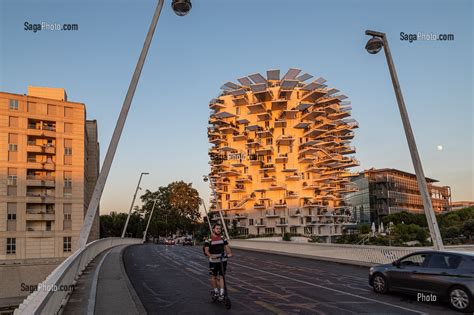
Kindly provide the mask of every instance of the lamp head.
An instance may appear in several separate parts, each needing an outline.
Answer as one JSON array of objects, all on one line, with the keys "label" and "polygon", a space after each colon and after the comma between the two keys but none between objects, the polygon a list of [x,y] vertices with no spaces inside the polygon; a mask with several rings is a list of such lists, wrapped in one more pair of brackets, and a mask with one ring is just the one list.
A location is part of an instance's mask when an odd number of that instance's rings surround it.
[{"label": "lamp head", "polygon": [[203,181],[206,182],[208,181],[208,176],[204,175],[203,176]]},{"label": "lamp head", "polygon": [[383,45],[383,40],[379,37],[375,37],[375,36],[368,40],[368,41],[365,47],[368,53],[372,54],[376,54],[382,49]]},{"label": "lamp head", "polygon": [[173,0],[171,6],[176,15],[180,16],[184,16],[188,14],[192,7],[191,0]]}]

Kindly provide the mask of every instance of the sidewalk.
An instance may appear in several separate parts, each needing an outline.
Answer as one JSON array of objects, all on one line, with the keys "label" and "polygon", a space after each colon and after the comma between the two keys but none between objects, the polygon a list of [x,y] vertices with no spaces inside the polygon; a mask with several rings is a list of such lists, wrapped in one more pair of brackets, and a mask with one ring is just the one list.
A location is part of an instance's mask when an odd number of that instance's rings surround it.
[{"label": "sidewalk", "polygon": [[70,298],[64,310],[64,314],[147,314],[129,281],[123,266],[122,251],[129,245],[124,245],[115,247],[103,253],[94,259],[79,280],[76,289]]}]

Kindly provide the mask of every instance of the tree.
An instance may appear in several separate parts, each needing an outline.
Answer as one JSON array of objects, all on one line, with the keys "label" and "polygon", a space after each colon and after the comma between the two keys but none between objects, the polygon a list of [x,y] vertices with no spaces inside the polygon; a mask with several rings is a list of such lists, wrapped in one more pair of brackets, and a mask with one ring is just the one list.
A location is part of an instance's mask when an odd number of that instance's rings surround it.
[{"label": "tree", "polygon": [[199,207],[200,203],[199,195],[196,189],[192,188],[192,184],[188,184],[182,181],[178,181],[165,186],[159,187],[157,191],[153,192],[147,189],[145,194],[140,197],[143,203],[143,205],[140,211],[145,214],[145,221],[147,222],[154,203],[156,201],[154,212],[148,232],[151,237],[167,236],[175,233],[178,231],[190,233],[194,232],[198,225],[200,217]]},{"label": "tree", "polygon": [[474,239],[474,219],[470,219],[466,221],[465,220],[463,227],[463,234],[469,239]]},{"label": "tree", "polygon": [[404,223],[408,225],[413,224],[424,227],[427,227],[427,223],[425,214],[417,214],[411,213],[404,211],[396,213],[395,213],[385,216],[382,220],[385,226],[388,226],[389,222],[393,222],[395,225]]},{"label": "tree", "polygon": [[[113,237],[120,237],[122,233],[126,220],[128,213],[120,213],[112,212],[108,215],[100,215],[100,238]],[[138,212],[134,211],[131,214],[126,233],[127,237],[130,235],[135,238],[140,238],[143,234],[143,227],[144,223],[143,220]]]},{"label": "tree", "polygon": [[369,225],[367,224],[361,224],[358,226],[358,230],[359,234],[366,234],[370,233],[371,229]]}]

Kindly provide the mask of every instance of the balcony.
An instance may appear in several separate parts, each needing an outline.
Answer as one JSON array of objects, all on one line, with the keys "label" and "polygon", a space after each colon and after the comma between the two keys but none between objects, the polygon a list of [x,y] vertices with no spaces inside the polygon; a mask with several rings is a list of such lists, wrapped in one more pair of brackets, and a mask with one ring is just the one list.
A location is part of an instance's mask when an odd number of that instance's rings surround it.
[{"label": "balcony", "polygon": [[286,186],[281,184],[271,184],[269,188],[269,190],[285,190],[286,188]]},{"label": "balcony", "polygon": [[270,176],[266,175],[268,176],[264,176],[261,178],[261,182],[271,182],[276,181],[276,177],[274,176]]},{"label": "balcony", "polygon": [[278,227],[283,227],[288,226],[288,222],[284,220],[282,220],[276,223],[277,228]]},{"label": "balcony", "polygon": [[278,145],[287,145],[287,146],[291,145],[294,141],[295,139],[290,135],[281,135],[277,138],[276,143]]},{"label": "balcony", "polygon": [[302,215],[302,211],[299,209],[291,209],[289,212],[289,216],[292,217],[301,217]]},{"label": "balcony", "polygon": [[276,158],[275,157],[275,162],[278,163],[287,163],[288,161],[288,159],[287,154],[278,154]]},{"label": "balcony", "polygon": [[27,211],[26,216],[26,221],[54,221],[55,219],[55,214],[53,210],[53,213],[32,213]]},{"label": "balcony", "polygon": [[27,186],[31,186],[50,187],[54,187],[55,185],[55,178],[51,176],[41,176],[29,175],[27,177],[26,184]]},{"label": "balcony", "polygon": [[255,203],[254,205],[254,209],[265,209],[266,207],[264,203],[263,202],[261,203]]},{"label": "balcony", "polygon": [[270,171],[268,172],[275,171],[275,167],[274,164],[263,164],[260,169],[259,171],[261,172]]},{"label": "balcony", "polygon": [[270,218],[274,218],[279,217],[281,216],[277,213],[273,211],[266,211],[265,213],[265,217]]},{"label": "balcony", "polygon": [[294,175],[289,175],[285,176],[285,180],[290,181],[297,181],[301,179],[301,176],[297,174],[292,174]]},{"label": "balcony", "polygon": [[251,104],[247,105],[248,110],[249,108],[250,114],[256,114],[266,112],[266,109],[264,104],[262,103],[253,103],[255,104]]},{"label": "balcony", "polygon": [[286,209],[287,207],[286,201],[284,200],[279,200],[279,202],[275,203],[274,206],[275,210],[276,208],[281,209]]}]

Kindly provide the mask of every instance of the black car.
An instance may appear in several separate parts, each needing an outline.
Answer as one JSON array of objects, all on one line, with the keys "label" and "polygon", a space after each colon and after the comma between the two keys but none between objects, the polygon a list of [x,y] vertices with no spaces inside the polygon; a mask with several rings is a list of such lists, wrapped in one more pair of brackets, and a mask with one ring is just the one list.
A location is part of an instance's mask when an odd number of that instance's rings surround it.
[{"label": "black car", "polygon": [[453,309],[463,312],[474,312],[474,253],[470,252],[450,251],[422,251],[407,255],[395,261],[391,264],[378,265],[370,268],[369,275],[369,283],[377,293],[386,293],[390,291],[398,291],[417,295],[417,300],[421,302],[434,302],[438,300],[447,300]]}]

